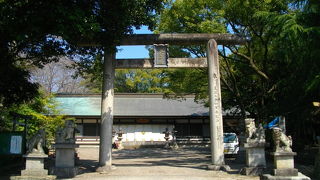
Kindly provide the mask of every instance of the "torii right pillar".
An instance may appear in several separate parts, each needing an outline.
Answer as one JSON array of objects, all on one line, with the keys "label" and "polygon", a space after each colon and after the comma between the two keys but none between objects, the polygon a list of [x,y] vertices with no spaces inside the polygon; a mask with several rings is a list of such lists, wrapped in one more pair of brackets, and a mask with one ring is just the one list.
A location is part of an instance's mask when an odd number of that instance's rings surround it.
[{"label": "torii right pillar", "polygon": [[229,167],[225,165],[224,158],[223,134],[222,108],[221,97],[220,77],[219,68],[219,63],[218,54],[217,43],[214,39],[208,40],[207,49],[207,53],[209,84],[209,100],[210,105],[209,109],[210,117],[210,126],[211,148],[211,154],[212,164],[208,165],[208,169],[213,170],[229,170]]}]

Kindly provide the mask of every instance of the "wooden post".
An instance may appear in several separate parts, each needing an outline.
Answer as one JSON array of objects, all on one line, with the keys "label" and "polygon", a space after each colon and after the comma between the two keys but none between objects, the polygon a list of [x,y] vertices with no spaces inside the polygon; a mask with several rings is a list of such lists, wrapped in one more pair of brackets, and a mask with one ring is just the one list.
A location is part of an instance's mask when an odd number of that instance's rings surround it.
[{"label": "wooden post", "polygon": [[216,40],[212,39],[208,41],[207,48],[208,73],[209,79],[209,91],[210,105],[209,109],[210,115],[210,125],[211,147],[212,162],[213,166],[212,169],[216,170],[220,170],[221,165],[224,165],[224,157],[223,134],[222,111],[221,99],[220,80],[218,53]]},{"label": "wooden post", "polygon": [[112,134],[113,118],[114,96],[114,67],[113,60],[115,56],[114,52],[107,52],[105,49],[104,55],[104,59],[103,82],[103,86],[101,106],[101,117],[100,134],[100,138],[99,161],[99,165],[100,167],[96,170],[99,172],[106,172],[112,170]]}]

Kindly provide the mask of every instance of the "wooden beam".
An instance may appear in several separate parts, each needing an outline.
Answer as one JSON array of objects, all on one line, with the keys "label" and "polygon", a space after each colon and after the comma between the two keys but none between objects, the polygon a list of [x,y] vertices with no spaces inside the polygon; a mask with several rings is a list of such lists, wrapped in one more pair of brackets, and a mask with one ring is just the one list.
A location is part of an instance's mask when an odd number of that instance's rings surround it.
[{"label": "wooden beam", "polygon": [[[211,39],[215,39],[218,44],[221,45],[238,45],[246,43],[246,39],[232,34],[218,33],[211,34],[205,33],[188,33],[180,34],[172,33],[170,34],[135,34],[129,35],[123,38],[117,45],[148,45],[159,44],[182,45],[192,45],[205,44]],[[84,41],[79,43],[80,46],[100,46],[99,42],[89,41]]]},{"label": "wooden beam", "polygon": [[[207,62],[206,58],[168,58],[168,68],[203,68],[207,67]],[[153,59],[117,59],[113,62],[115,62],[115,68],[118,69],[125,69],[146,68],[154,68],[154,64]]]}]

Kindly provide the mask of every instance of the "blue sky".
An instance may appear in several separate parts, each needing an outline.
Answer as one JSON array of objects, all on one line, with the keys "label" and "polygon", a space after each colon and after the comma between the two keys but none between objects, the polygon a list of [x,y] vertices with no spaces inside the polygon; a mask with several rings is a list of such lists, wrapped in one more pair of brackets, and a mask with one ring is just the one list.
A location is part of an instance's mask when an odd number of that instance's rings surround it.
[{"label": "blue sky", "polygon": [[[144,45],[139,45],[141,46],[117,46],[118,50],[118,51],[116,54],[116,58],[119,59],[125,59],[144,58],[149,58],[149,53],[147,49],[146,49]],[[137,34],[152,34],[153,32],[149,30],[148,30],[147,26],[142,26],[141,29],[137,30],[135,28],[134,33]],[[229,54],[231,53],[229,49],[227,47],[226,49],[226,53]],[[221,44],[217,47],[221,50],[222,48]],[[228,28],[229,30],[232,28]]]},{"label": "blue sky", "polygon": [[[149,55],[147,50],[144,45],[140,46],[118,46],[118,51],[116,54],[116,58],[118,59],[135,58],[149,58]],[[151,34],[153,33],[149,30],[148,30],[147,26],[142,26],[141,29],[137,30],[134,30],[134,33],[137,34]]]}]

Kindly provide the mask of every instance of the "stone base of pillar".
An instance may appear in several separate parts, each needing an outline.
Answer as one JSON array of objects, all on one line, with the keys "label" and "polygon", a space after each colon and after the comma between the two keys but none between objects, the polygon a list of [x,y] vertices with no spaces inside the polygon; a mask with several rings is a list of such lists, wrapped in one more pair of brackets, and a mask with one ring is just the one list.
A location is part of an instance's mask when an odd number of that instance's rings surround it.
[{"label": "stone base of pillar", "polygon": [[275,176],[268,174],[263,174],[261,177],[260,175],[260,180],[310,180],[310,178],[306,176],[301,173],[298,173],[298,176]]},{"label": "stone base of pillar", "polygon": [[207,169],[209,170],[218,171],[226,171],[227,172],[231,170],[230,166],[226,165],[207,165]]},{"label": "stone base of pillar", "polygon": [[265,167],[243,167],[245,168],[241,169],[240,174],[250,176],[258,176],[263,174],[266,169]]},{"label": "stone base of pillar", "polygon": [[55,167],[51,170],[53,171],[52,173],[56,175],[59,178],[71,178],[75,177],[78,173],[78,167]]},{"label": "stone base of pillar", "polygon": [[111,171],[116,169],[116,166],[112,165],[111,166],[109,165],[104,165],[106,166],[101,166],[96,169],[96,173],[97,172],[101,174],[106,174],[110,172],[111,172]]}]

